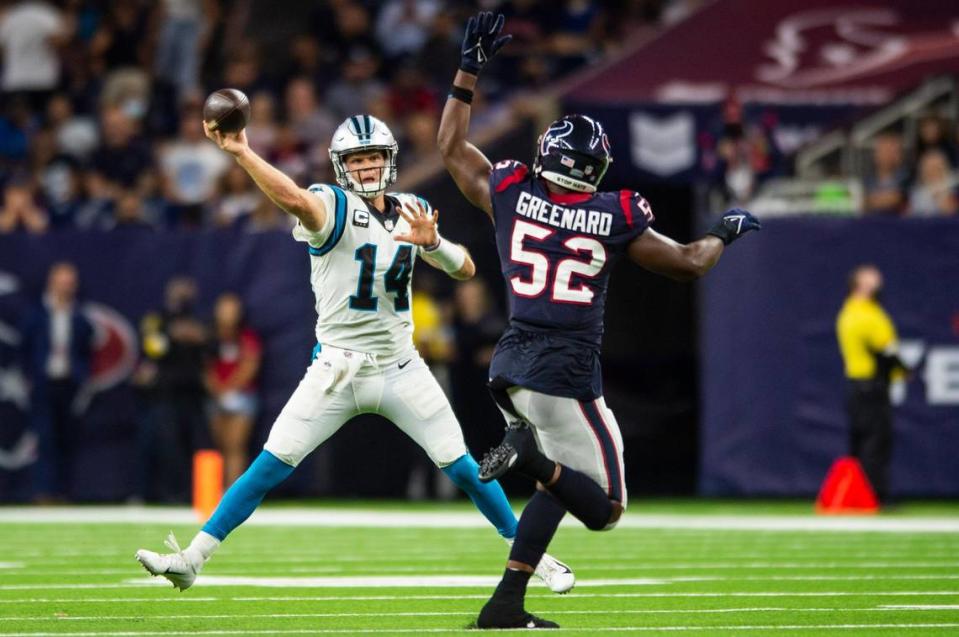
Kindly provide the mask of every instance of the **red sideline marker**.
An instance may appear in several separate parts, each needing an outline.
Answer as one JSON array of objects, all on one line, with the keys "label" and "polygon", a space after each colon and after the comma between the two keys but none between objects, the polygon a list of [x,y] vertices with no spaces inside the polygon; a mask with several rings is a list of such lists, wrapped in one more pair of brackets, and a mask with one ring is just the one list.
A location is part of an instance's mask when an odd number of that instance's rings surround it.
[{"label": "red sideline marker", "polygon": [[818,514],[876,514],[879,510],[879,504],[875,494],[858,460],[852,457],[842,457],[835,461],[826,476],[818,496],[815,509]]}]

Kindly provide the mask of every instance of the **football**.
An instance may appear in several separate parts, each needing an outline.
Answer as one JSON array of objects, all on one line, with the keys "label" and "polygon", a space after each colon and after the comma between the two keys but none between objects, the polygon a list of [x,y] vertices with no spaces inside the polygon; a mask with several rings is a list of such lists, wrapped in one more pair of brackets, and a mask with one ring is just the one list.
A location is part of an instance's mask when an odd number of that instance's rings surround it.
[{"label": "football", "polygon": [[245,128],[250,116],[250,102],[246,95],[240,90],[228,88],[218,90],[209,95],[205,102],[203,109],[203,118],[209,129],[229,133],[235,133]]}]

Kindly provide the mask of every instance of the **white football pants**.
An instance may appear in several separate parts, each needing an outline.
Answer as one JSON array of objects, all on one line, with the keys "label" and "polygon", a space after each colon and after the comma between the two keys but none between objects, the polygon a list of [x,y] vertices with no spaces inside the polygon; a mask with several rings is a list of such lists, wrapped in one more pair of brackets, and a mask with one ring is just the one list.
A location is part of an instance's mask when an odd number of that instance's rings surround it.
[{"label": "white football pants", "polygon": [[264,448],[283,462],[296,466],[311,452],[354,416],[366,413],[379,414],[392,422],[424,449],[432,461],[439,467],[448,465],[467,453],[462,431],[446,396],[421,357],[412,349],[408,357],[386,364],[380,364],[374,355],[351,351],[324,344],[274,423]]}]

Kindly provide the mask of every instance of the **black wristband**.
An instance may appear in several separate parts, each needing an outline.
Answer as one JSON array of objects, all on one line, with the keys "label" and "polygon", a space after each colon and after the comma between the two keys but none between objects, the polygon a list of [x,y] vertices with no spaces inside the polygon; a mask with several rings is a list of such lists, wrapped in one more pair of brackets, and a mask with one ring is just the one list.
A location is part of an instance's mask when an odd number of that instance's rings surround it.
[{"label": "black wristband", "polygon": [[451,87],[449,97],[451,97],[467,104],[471,104],[473,99],[474,94],[472,90],[461,87],[454,84]]},{"label": "black wristband", "polygon": [[711,228],[706,234],[707,235],[715,236],[723,241],[724,245],[728,245],[734,241],[737,237],[736,233],[720,222]]}]

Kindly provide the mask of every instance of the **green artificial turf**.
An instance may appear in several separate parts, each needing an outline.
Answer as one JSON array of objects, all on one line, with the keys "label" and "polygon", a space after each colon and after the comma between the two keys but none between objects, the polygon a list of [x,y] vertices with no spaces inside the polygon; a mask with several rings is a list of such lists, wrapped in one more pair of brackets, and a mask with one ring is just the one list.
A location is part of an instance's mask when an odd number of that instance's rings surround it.
[{"label": "green artificial turf", "polygon": [[[306,578],[401,576],[414,584],[420,576],[499,576],[508,550],[491,529],[243,526],[230,536],[192,589],[181,593],[150,579],[132,557],[138,547],[160,550],[170,525],[115,523],[41,523],[4,519],[0,524],[0,635],[137,635],[463,634],[491,591],[491,585],[370,587],[313,586]],[[537,584],[530,587],[527,609],[562,624],[562,634],[825,635],[959,635],[959,534],[942,532],[792,531],[643,528],[620,528],[608,533],[592,533],[578,527],[563,527],[558,533],[550,551],[574,567],[581,584],[567,596],[556,596]],[[645,509],[656,513],[737,516],[801,512],[793,505],[692,502],[655,502]],[[384,506],[383,511],[466,512],[464,505],[424,506]],[[943,503],[913,508],[920,515],[956,516],[957,506]],[[180,525],[172,528],[186,545],[197,527]],[[232,577],[256,578],[241,586],[222,584]],[[903,506],[894,515],[909,520],[911,507]],[[294,578],[269,588],[267,578]],[[643,503],[634,503],[630,514],[644,510]]]}]

